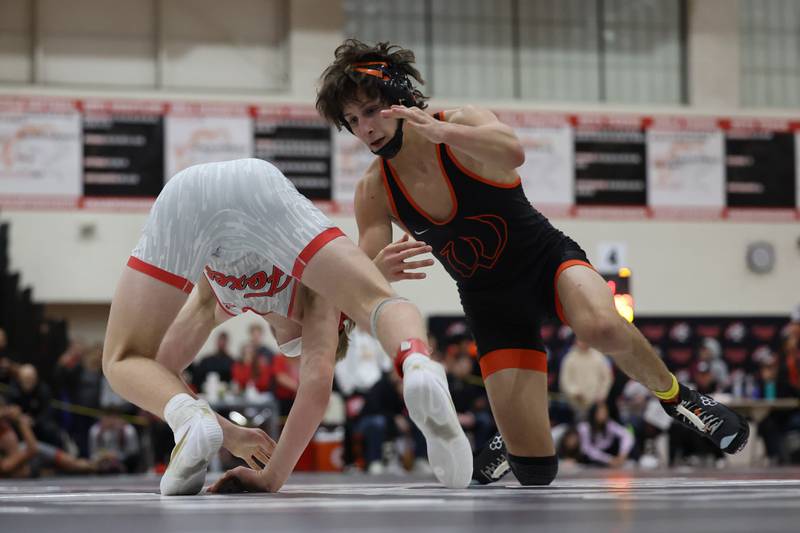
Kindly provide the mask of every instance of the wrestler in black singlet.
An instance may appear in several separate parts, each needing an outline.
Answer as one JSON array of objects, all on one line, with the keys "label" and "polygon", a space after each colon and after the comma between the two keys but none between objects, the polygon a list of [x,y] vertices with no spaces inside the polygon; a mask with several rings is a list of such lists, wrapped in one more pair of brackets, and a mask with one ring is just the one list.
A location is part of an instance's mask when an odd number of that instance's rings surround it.
[{"label": "wrestler in black singlet", "polygon": [[[394,216],[415,238],[431,245],[434,254],[457,284],[463,309],[477,342],[479,354],[483,355],[499,349],[528,349],[545,351],[538,329],[543,318],[556,317],[554,280],[559,266],[567,261],[574,260],[588,263],[585,253],[574,241],[552,226],[549,221],[530,204],[519,181],[513,184],[499,184],[488,181],[464,168],[455,158],[451,149],[443,143],[436,146],[441,170],[445,175],[454,206],[449,218],[444,221],[435,221],[413,203],[388,160],[382,159],[383,178]],[[441,112],[434,117],[442,121]]]}]

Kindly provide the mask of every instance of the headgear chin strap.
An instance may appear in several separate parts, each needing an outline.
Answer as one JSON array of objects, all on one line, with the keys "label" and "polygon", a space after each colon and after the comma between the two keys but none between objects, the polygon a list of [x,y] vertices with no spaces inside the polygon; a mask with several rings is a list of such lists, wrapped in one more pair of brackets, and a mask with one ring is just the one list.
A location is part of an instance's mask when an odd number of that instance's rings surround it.
[{"label": "headgear chin strap", "polygon": [[397,154],[402,147],[403,139],[403,120],[399,118],[395,133],[391,139],[379,149],[371,152],[374,154],[386,159],[390,159],[397,155]]},{"label": "headgear chin strap", "polygon": [[[351,79],[358,83],[363,76],[370,76],[379,79],[379,87],[386,100],[393,105],[402,105],[408,107],[416,106],[417,104],[413,86],[407,74],[403,71],[385,61],[366,61],[352,64],[349,70]],[[402,147],[403,137],[403,122],[401,118],[398,122],[394,136],[380,149],[371,153],[387,159],[394,157]],[[353,134],[352,129],[342,115],[340,119],[340,124]]]}]

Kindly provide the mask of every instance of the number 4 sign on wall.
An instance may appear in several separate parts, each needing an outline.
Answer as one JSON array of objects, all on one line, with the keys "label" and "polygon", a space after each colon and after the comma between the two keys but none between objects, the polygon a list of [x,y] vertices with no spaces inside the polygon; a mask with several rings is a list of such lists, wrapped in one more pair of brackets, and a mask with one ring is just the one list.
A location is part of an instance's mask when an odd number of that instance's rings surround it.
[{"label": "number 4 sign on wall", "polygon": [[621,242],[600,242],[597,246],[597,254],[593,264],[600,273],[611,273],[616,274],[621,267],[628,267],[628,250],[627,243]]}]

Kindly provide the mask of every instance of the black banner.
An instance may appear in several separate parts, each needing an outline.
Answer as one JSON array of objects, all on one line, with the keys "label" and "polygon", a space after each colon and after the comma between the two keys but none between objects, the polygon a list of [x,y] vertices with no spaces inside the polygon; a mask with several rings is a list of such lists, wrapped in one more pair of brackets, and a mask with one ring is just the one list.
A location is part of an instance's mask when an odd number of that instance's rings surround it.
[{"label": "black banner", "polygon": [[164,159],[164,118],[162,113],[104,110],[86,110],[83,119],[84,196],[147,197],[156,197],[163,187]]},{"label": "black banner", "polygon": [[255,157],[263,159],[275,164],[296,187],[300,193],[312,200],[332,200],[332,134],[331,127],[316,115],[311,116],[280,109],[275,112],[258,113],[255,118]]},{"label": "black banner", "polygon": [[726,195],[728,207],[787,208],[794,208],[796,195],[795,166],[795,143],[794,134],[789,132],[763,131],[731,131],[726,134]]},{"label": "black banner", "polygon": [[579,125],[575,130],[575,201],[578,206],[629,206],[644,207],[647,201],[646,186],[646,140],[644,130],[640,128],[609,127],[583,127]]}]

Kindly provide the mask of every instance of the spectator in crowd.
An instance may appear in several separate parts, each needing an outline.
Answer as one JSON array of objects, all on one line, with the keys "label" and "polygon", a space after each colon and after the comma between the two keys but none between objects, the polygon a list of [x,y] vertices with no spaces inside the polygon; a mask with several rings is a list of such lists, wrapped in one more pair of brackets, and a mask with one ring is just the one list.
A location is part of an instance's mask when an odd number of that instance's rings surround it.
[{"label": "spectator in crowd", "polygon": [[356,432],[356,426],[365,402],[365,397],[372,387],[380,380],[383,373],[392,370],[392,362],[379,343],[368,331],[357,326],[349,333],[349,343],[345,357],[334,367],[335,379],[335,387],[342,396],[345,402],[346,417],[345,426],[344,460],[346,464],[351,465],[358,459],[354,439]]},{"label": "spectator in crowd", "polygon": [[0,356],[0,398],[5,398],[10,391],[12,385],[16,380],[18,365],[9,358],[5,356]]},{"label": "spectator in crowd", "polygon": [[[59,359],[54,372],[53,379],[57,395],[63,402],[76,405],[80,407],[99,408],[103,377],[101,369],[102,353],[102,345],[97,343],[87,348],[83,342],[78,340],[71,342],[69,347]],[[82,456],[88,456],[88,432],[95,419],[82,415],[74,415],[69,411],[63,411],[60,417],[61,427],[67,431],[78,446]]]},{"label": "spectator in crowd", "polygon": [[299,384],[299,357],[288,357],[283,354],[279,353],[274,356],[272,366],[274,385],[274,393],[278,403],[280,415],[284,417],[288,416],[294,401]]},{"label": "spectator in crowd", "polygon": [[[0,478],[25,478],[36,477],[41,474],[43,469],[53,469],[59,472],[72,473],[91,473],[96,472],[96,468],[91,462],[74,456],[56,447],[37,440],[32,429],[33,420],[21,410],[19,406],[13,405],[0,405]],[[22,441],[17,436],[18,431]]]},{"label": "spectator in crowd", "polygon": [[5,359],[12,360],[14,359],[8,347],[8,338],[5,329],[0,328],[0,359]]},{"label": "spectator in crowd", "polygon": [[616,421],[610,418],[608,408],[604,402],[598,402],[591,406],[588,413],[588,420],[579,423],[578,428],[581,444],[581,452],[587,463],[595,465],[616,468],[622,467],[626,462],[634,444],[634,438],[628,430]]},{"label": "spectator in crowd", "polygon": [[581,340],[575,339],[574,343],[562,360],[560,371],[560,389],[565,395],[577,418],[581,420],[585,419],[589,407],[599,402],[605,402],[613,381],[613,376],[610,363],[604,355]]},{"label": "spectator in crowd", "polygon": [[800,398],[800,304],[791,313],[789,323],[786,328],[784,337],[778,352],[779,359],[778,380],[782,394],[791,397]]},{"label": "spectator in crowd", "polygon": [[207,379],[209,374],[213,372],[218,375],[221,382],[230,383],[233,360],[228,348],[229,337],[226,331],[222,331],[217,335],[216,342],[216,351],[212,354],[205,357],[193,365],[192,376],[192,382],[197,390],[202,390],[203,386]]},{"label": "spectator in crowd", "polygon": [[232,381],[240,390],[244,391],[248,386],[252,386],[260,392],[264,392],[269,391],[272,383],[272,371],[270,365],[271,351],[268,357],[263,351],[259,351],[258,344],[249,341],[242,346],[242,356],[240,360],[234,362],[231,368]]},{"label": "spectator in crowd", "polygon": [[383,373],[377,382],[370,388],[365,397],[365,402],[355,429],[363,438],[364,456],[367,472],[371,474],[380,474],[384,472],[383,453],[385,443],[393,441],[398,437],[411,439],[414,443],[415,468],[423,470],[427,464],[424,438],[417,428],[413,425],[405,414],[405,408],[402,396],[402,383],[398,375],[393,370]]},{"label": "spectator in crowd", "polygon": [[63,440],[60,433],[60,429],[54,417],[51,405],[52,395],[48,386],[39,380],[38,372],[32,364],[23,364],[18,369],[16,382],[12,386],[8,398],[8,402],[19,406],[23,412],[32,418],[34,425],[34,432],[38,440],[60,448],[63,446]]},{"label": "spectator in crowd", "polygon": [[645,414],[649,403],[654,397],[648,388],[636,381],[629,379],[617,400],[617,405],[620,423],[632,430],[634,435],[634,446],[630,454],[631,458],[638,459],[643,451],[645,440],[658,434],[658,431],[650,428],[645,420]]},{"label": "spectator in crowd", "polygon": [[[31,477],[30,460],[37,454],[37,441],[32,429],[32,420],[16,406],[0,405],[0,478],[24,478]],[[22,437],[23,441],[20,443],[17,433]]]},{"label": "spectator in crowd", "polygon": [[15,362],[8,349],[7,336],[4,329],[0,327],[0,399],[7,397],[11,387],[16,379],[16,374],[18,366]]},{"label": "spectator in crowd", "polygon": [[717,387],[721,390],[726,389],[730,384],[730,376],[728,366],[722,357],[722,350],[718,340],[711,337],[706,337],[701,340],[697,360],[697,364],[704,362],[708,364]]},{"label": "spectator in crowd", "polygon": [[264,329],[262,325],[258,323],[252,323],[248,329],[248,344],[254,351],[257,359],[262,358],[268,366],[271,365],[274,352],[264,343]]},{"label": "spectator in crowd", "polygon": [[451,363],[449,372],[447,373],[448,385],[460,423],[465,432],[472,435],[474,449],[481,449],[496,430],[492,416],[489,410],[488,399],[480,377],[474,374],[473,358],[466,349],[459,352]]},{"label": "spectator in crowd", "polygon": [[89,430],[89,443],[90,457],[93,462],[99,465],[103,472],[110,473],[127,473],[136,471],[140,456],[140,449],[139,438],[135,428],[118,414],[111,413],[101,417]]},{"label": "spectator in crowd", "polygon": [[559,439],[556,447],[559,460],[559,468],[574,469],[581,463],[585,462],[581,449],[581,438],[576,426],[568,426],[563,432]]},{"label": "spectator in crowd", "polygon": [[344,359],[335,366],[335,374],[336,382],[340,392],[346,397],[357,393],[364,394],[380,379],[383,373],[389,371],[392,367],[392,362],[379,343],[368,331],[356,326],[349,335],[349,345]]}]

